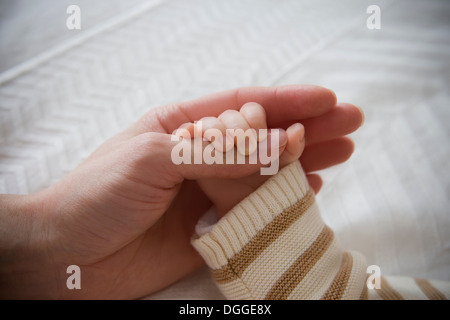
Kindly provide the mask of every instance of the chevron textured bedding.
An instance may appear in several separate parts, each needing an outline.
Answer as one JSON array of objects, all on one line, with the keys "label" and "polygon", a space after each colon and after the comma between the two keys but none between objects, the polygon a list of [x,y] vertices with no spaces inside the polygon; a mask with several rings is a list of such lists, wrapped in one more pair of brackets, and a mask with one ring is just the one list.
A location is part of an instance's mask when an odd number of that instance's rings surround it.
[{"label": "chevron textured bedding", "polygon": [[[32,193],[52,184],[70,171],[107,138],[123,129],[150,108],[240,86],[304,83],[321,85],[333,89],[340,100],[360,105],[366,114],[364,126],[352,136],[356,143],[355,155],[346,163],[323,172],[324,186],[317,199],[325,220],[334,230],[344,247],[362,252],[370,264],[378,264],[385,275],[403,275],[450,281],[450,1],[377,1],[268,1],[141,1],[135,0],[95,22],[90,21],[79,31],[63,30],[41,38],[36,45],[45,48],[0,75],[0,193]],[[204,269],[170,287],[147,298],[221,298]],[[367,7],[374,4],[381,8],[381,30],[367,28]],[[2,23],[2,35],[17,31],[3,29],[7,24]],[[65,27],[66,14],[63,10],[60,23]],[[82,14],[90,14],[81,4]]]}]

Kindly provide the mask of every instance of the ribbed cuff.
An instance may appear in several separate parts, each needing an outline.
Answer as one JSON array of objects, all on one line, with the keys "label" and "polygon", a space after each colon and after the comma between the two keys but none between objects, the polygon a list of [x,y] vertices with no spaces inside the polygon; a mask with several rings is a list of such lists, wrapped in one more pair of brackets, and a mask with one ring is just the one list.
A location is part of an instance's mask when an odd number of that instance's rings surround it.
[{"label": "ribbed cuff", "polygon": [[214,225],[211,231],[200,237],[196,236],[192,241],[192,244],[201,255],[211,269],[218,269],[227,264],[227,261],[240,251],[256,234],[287,208],[295,204],[306,195],[310,188],[305,175],[298,161],[296,161],[281,170],[250,195],[239,203]]}]

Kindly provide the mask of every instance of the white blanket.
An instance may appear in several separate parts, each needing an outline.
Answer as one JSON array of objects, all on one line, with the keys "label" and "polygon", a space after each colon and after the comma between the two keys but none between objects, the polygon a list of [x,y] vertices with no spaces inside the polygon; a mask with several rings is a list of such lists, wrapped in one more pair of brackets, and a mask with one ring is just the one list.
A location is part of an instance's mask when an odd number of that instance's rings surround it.
[{"label": "white blanket", "polygon": [[[30,193],[42,189],[60,179],[106,139],[127,126],[149,108],[231,88],[243,86],[306,83],[321,85],[335,90],[339,100],[351,102],[362,107],[366,116],[365,124],[353,137],[356,143],[355,155],[347,163],[323,172],[324,186],[317,198],[325,220],[333,228],[344,247],[362,252],[370,263],[379,265],[383,274],[450,280],[450,47],[450,1],[364,1],[358,0],[332,1],[255,1],[221,0],[217,1],[137,1],[132,9],[119,13],[67,41],[0,75],[0,193]],[[171,287],[148,298],[221,298],[204,269]],[[366,8],[373,3],[381,7],[381,30],[368,30]]]}]

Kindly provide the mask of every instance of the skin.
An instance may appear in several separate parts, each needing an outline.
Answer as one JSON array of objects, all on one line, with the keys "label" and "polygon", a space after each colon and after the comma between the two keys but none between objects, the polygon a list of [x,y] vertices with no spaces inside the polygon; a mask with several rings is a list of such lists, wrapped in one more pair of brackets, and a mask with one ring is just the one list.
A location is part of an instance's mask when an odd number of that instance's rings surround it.
[{"label": "skin", "polygon": [[[213,129],[218,129],[225,137],[227,130],[242,129],[244,132],[253,129],[258,133],[254,135],[249,135],[248,144],[239,144],[237,140],[233,143],[231,147],[236,147],[235,151],[243,155],[250,155],[254,153],[258,154],[258,148],[270,145],[267,133],[266,135],[267,126],[265,109],[259,104],[254,102],[250,102],[243,105],[239,111],[233,110],[226,110],[217,117],[206,117],[201,119],[195,123],[184,124],[179,128],[184,128],[188,131],[187,135],[183,135],[183,137],[194,138],[196,133],[202,133],[202,137],[207,138],[218,152],[227,152],[230,148],[224,147],[223,142],[225,138],[220,142],[216,144],[212,137],[208,137],[208,133]],[[198,183],[202,190],[212,202],[216,209],[218,216],[222,217],[238,203],[253,192],[265,182],[271,175],[262,175],[259,171],[250,175],[235,179],[214,179],[216,178],[199,179]],[[279,167],[283,167],[295,161],[298,161],[305,147],[305,132],[302,123],[294,123],[287,128],[285,132],[286,136],[286,145],[283,152],[279,158]]]},{"label": "skin", "polygon": [[[265,108],[268,128],[287,128],[294,123],[301,122],[305,130],[305,149],[300,160],[308,173],[308,179],[313,189],[317,192],[322,184],[319,176],[309,172],[326,168],[346,160],[353,151],[353,142],[344,136],[356,130],[362,123],[363,117],[360,109],[348,104],[336,104],[336,96],[329,89],[313,86],[295,86],[242,88],[214,94],[190,101],[174,104],[151,110],[129,128],[107,141],[77,168],[53,186],[39,193],[28,195],[0,195],[1,222],[0,227],[0,298],[19,299],[27,298],[52,299],[60,298],[69,299],[128,299],[141,297],[166,287],[202,266],[203,261],[189,243],[196,221],[212,205],[196,180],[209,179],[236,179],[248,176],[258,171],[261,165],[176,165],[170,160],[170,152],[177,142],[171,141],[171,133],[182,124],[208,117],[216,117],[228,109],[237,110],[247,102],[256,102]],[[68,290],[66,286],[66,267],[75,264],[81,267],[82,290]],[[285,131],[280,137],[282,153],[287,146],[288,136]]]}]

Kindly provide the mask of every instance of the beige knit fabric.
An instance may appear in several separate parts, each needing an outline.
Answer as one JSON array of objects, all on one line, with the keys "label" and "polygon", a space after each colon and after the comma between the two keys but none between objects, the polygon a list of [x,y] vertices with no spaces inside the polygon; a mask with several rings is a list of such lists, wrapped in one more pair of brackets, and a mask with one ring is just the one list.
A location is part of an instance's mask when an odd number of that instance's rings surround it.
[{"label": "beige knit fabric", "polygon": [[314,196],[299,162],[295,162],[285,168],[237,205],[206,234],[193,239],[192,243],[205,260],[218,287],[228,299],[393,299],[448,299],[450,295],[450,287],[448,283],[408,278],[381,277],[381,288],[368,290],[366,284],[368,275],[365,259],[356,252],[342,250],[336,240],[333,231],[322,221]]}]

